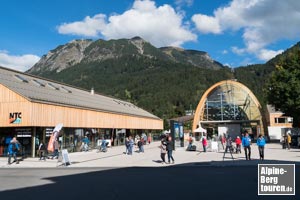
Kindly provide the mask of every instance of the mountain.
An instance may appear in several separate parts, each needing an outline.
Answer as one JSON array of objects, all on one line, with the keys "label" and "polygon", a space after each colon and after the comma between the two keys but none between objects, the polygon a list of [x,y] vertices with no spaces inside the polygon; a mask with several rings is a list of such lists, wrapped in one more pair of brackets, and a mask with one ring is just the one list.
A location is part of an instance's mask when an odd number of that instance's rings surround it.
[{"label": "mountain", "polygon": [[34,65],[28,72],[34,74],[42,74],[46,71],[54,71],[59,72],[63,70],[81,62],[84,57],[84,51],[92,42],[92,40],[74,40],[67,44],[58,46],[56,49],[52,50],[46,55],[42,56],[42,57],[39,62]]},{"label": "mountain", "polygon": [[178,63],[183,63],[190,64],[194,66],[206,68],[219,69],[223,67],[224,66],[220,63],[211,59],[208,53],[202,51],[190,50],[185,50],[180,48],[174,47],[162,47],[161,50],[170,57],[170,59]]},{"label": "mountain", "polygon": [[96,92],[122,99],[131,102],[164,119],[185,115],[185,110],[195,109],[202,95],[210,86],[219,81],[229,79],[236,79],[251,89],[257,97],[263,106],[267,104],[264,92],[265,83],[278,62],[286,62],[295,52],[290,49],[272,59],[264,64],[249,65],[236,68],[232,70],[211,59],[206,52],[170,47],[157,48],[152,45],[141,38],[136,37],[131,39],[108,40],[110,41],[100,40],[95,41],[89,40],[75,40],[50,51],[47,55],[43,56],[39,62],[30,69],[27,73],[37,75],[86,89],[90,89],[93,87]]},{"label": "mountain", "polygon": [[156,59],[175,63],[190,64],[199,67],[204,68],[221,69],[223,66],[219,63],[212,60],[206,52],[191,50],[187,50],[171,47],[167,47],[158,49],[139,37],[135,37],[131,39],[108,40],[110,41],[100,40],[95,41],[89,40],[74,40],[64,45],[59,45],[56,49],[52,50],[46,55],[42,56],[41,60],[32,67],[28,72],[29,73],[37,75],[41,75],[47,72],[55,71],[58,73],[63,70],[80,63],[100,62],[117,59],[130,56],[139,58]]},{"label": "mountain", "polygon": [[232,78],[232,74],[228,68],[211,59],[206,52],[190,50],[186,50],[172,47],[158,48],[155,47],[141,38],[136,37],[131,39],[108,40],[110,41],[100,40],[95,41],[87,40],[74,40],[51,51],[29,70],[26,72],[36,75],[62,82],[89,90],[93,87],[96,92],[101,93],[132,102],[162,118],[168,118],[185,115],[185,111],[196,107],[201,96],[206,89],[214,83],[222,80]]}]

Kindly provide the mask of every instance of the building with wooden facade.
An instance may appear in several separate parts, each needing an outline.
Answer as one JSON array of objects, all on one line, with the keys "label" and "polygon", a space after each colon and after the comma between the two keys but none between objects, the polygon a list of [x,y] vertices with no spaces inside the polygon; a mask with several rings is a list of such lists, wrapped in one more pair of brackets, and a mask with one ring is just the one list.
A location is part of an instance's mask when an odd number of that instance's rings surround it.
[{"label": "building with wooden facade", "polygon": [[98,138],[102,137],[115,139],[114,145],[123,144],[125,136],[133,133],[149,132],[163,129],[163,120],[152,114],[128,102],[103,95],[97,94],[92,90],[88,91],[67,85],[31,75],[0,67],[0,156],[5,154],[5,148],[13,136],[17,136],[23,148],[24,153],[31,156],[35,156],[38,145],[41,141],[47,142],[52,131],[56,124],[63,123],[64,127],[61,133],[60,141],[64,148],[71,148],[76,151],[82,138],[87,135],[92,142],[96,142]]},{"label": "building with wooden facade", "polygon": [[275,141],[280,141],[281,137],[285,135],[287,131],[292,129],[293,125],[293,118],[289,116],[285,116],[285,115],[282,111],[278,110],[276,110],[273,106],[269,105],[267,105],[266,120],[267,118],[268,131],[270,139],[270,140]]}]

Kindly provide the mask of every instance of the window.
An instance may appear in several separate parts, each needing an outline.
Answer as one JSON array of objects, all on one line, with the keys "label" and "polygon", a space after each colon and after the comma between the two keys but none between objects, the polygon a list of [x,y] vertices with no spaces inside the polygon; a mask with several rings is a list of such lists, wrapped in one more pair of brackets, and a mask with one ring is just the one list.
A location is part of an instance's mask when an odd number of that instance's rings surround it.
[{"label": "window", "polygon": [[274,118],[276,124],[293,123],[292,122],[292,118],[290,117],[276,117],[278,118]]},{"label": "window", "polygon": [[15,78],[17,78],[19,81],[28,83],[28,80],[22,76],[17,74],[16,73]]},{"label": "window", "polygon": [[45,84],[44,84],[38,80],[34,79],[33,78],[32,82],[39,86],[44,87],[45,87]]},{"label": "window", "polygon": [[61,89],[66,92],[71,93],[72,93],[72,91],[62,86]]},{"label": "window", "polygon": [[58,89],[60,88],[51,83],[46,84],[51,88],[56,90],[60,90]]}]

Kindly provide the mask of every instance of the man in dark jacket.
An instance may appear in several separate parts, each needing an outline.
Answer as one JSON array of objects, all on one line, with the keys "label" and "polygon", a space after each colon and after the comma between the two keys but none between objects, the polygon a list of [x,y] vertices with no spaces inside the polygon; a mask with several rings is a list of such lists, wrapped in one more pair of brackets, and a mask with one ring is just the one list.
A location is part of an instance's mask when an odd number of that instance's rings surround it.
[{"label": "man in dark jacket", "polygon": [[167,148],[168,160],[169,165],[170,163],[171,158],[172,159],[172,163],[174,163],[174,159],[172,155],[173,147],[173,143],[172,138],[170,135],[168,138],[167,144]]},{"label": "man in dark jacket", "polygon": [[17,159],[17,153],[19,150],[19,144],[15,136],[10,142],[10,143],[8,147],[8,162],[9,166],[11,163],[12,165],[11,160],[12,155],[14,158],[14,162],[16,162],[16,164],[20,164],[19,163]]}]

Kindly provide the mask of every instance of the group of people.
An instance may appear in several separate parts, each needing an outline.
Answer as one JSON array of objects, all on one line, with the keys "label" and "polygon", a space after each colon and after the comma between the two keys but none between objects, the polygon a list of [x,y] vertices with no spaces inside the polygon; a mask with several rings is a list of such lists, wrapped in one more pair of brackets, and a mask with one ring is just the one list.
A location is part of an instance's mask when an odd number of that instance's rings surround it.
[{"label": "group of people", "polygon": [[[173,153],[174,147],[174,143],[171,136],[167,134],[167,136],[161,139],[160,151],[160,155],[162,163],[174,163]],[[243,147],[245,154],[246,160],[251,160],[251,139],[247,131],[242,136],[242,140],[238,135],[235,140],[236,146],[236,153],[241,153],[241,148]],[[125,139],[125,144],[126,150],[125,152],[128,156],[133,154],[134,147],[136,144],[138,148],[138,152],[144,152],[144,144],[146,144],[145,137],[141,137],[135,142],[131,135]],[[17,154],[20,148],[20,145],[15,136],[11,141],[8,147],[8,164],[11,164],[11,158],[14,157],[14,162],[19,163],[17,159]],[[264,149],[266,142],[262,134],[258,136],[256,144],[258,145],[260,160],[264,160]],[[233,150],[232,139],[229,135],[225,136],[225,135],[220,139],[224,149],[224,144],[226,147],[225,152],[229,151],[232,153]],[[47,149],[46,145],[42,142],[38,146],[40,160],[44,160],[48,157],[46,155]],[[54,148],[54,152],[53,153],[52,158],[58,158],[59,150],[59,144],[56,138],[53,144]],[[203,151],[206,152],[208,143],[207,138],[204,136],[202,139]],[[83,140],[83,145],[89,146],[88,145],[89,142],[87,136]],[[189,146],[192,146],[194,140],[190,139],[189,142]],[[165,157],[167,154],[168,162],[167,162]]]},{"label": "group of people", "polygon": [[[247,131],[243,134],[242,138],[241,140],[239,136],[237,136],[235,140],[236,146],[236,153],[241,153],[241,147],[245,148],[244,149],[245,155],[246,160],[251,160],[251,139]],[[259,152],[260,160],[264,160],[264,148],[266,143],[265,139],[261,133],[258,138],[256,143],[258,147]],[[228,150],[232,153],[233,151],[232,138],[228,135],[227,134],[227,138],[225,138],[225,135],[223,136],[221,142],[225,141],[226,147],[225,152],[229,151]],[[223,139],[224,136],[225,139]]]},{"label": "group of people", "polygon": [[59,155],[59,148],[60,146],[58,141],[56,137],[53,143],[53,152],[52,156],[49,156],[47,155],[48,149],[45,143],[41,142],[40,143],[38,148],[39,160],[46,160],[46,158],[53,159],[58,159]]},{"label": "group of people", "polygon": [[[241,153],[241,151],[242,147],[243,147],[245,154],[246,161],[247,160],[251,160],[251,139],[247,131],[246,130],[242,136],[242,140],[238,135],[234,141],[235,143],[235,147],[234,149],[233,142],[233,141],[230,135],[226,134],[221,135],[220,137],[220,141],[225,153],[229,152],[232,153],[235,151],[235,153]],[[258,147],[259,150],[260,160],[264,160],[264,148],[266,143],[265,139],[261,133],[258,138],[256,143]],[[202,145],[203,149],[203,153],[207,151],[208,142],[206,136],[203,136],[201,140]],[[189,150],[192,145],[193,140],[191,136],[188,141],[188,148]]]},{"label": "group of people", "polygon": [[138,152],[140,153],[144,153],[144,146],[148,141],[149,145],[151,143],[151,139],[147,138],[147,136],[143,136],[143,135],[140,137],[136,137],[134,141],[132,137],[133,136],[126,137],[125,140],[125,145],[126,151],[125,149],[125,154],[130,155],[134,154],[133,153],[133,152],[135,145],[138,147]]},{"label": "group of people", "polygon": [[[172,154],[173,154],[174,146],[174,142],[173,144],[172,138],[171,136],[167,136],[161,139],[161,141],[160,150],[161,148],[161,154],[162,164],[166,163],[166,164],[170,164],[170,163],[172,159],[172,164],[176,163],[175,162],[175,161]],[[167,153],[168,161],[167,163],[166,161],[165,156],[166,156]]]}]

